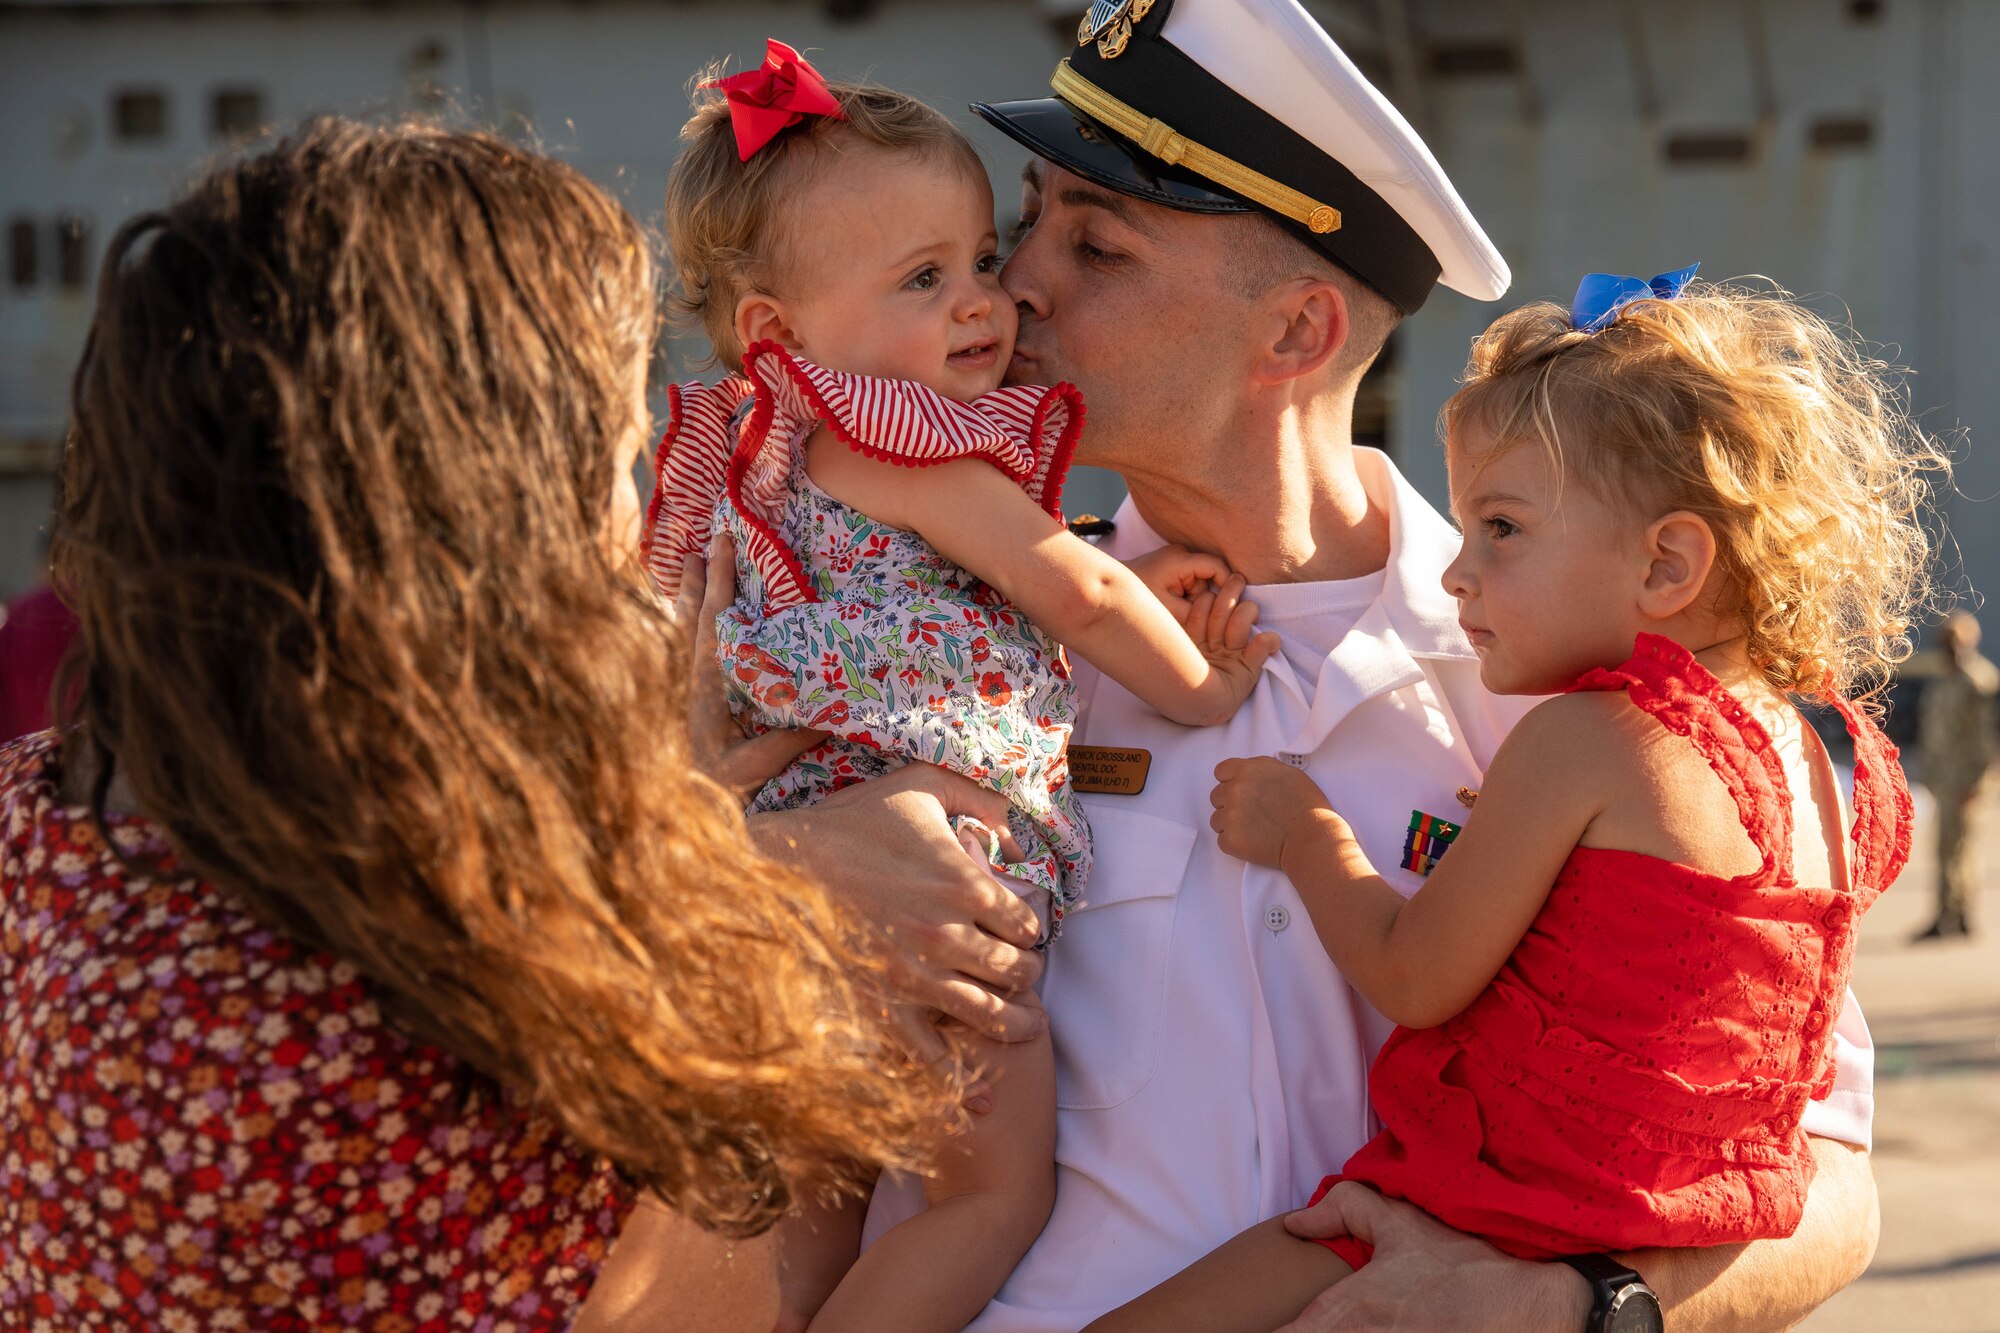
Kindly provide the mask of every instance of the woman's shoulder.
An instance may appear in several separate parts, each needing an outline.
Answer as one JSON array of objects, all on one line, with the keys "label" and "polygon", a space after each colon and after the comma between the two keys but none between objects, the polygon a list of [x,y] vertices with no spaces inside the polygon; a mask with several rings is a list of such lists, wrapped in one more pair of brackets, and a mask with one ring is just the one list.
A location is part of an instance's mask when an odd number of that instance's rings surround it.
[{"label": "woman's shoulder", "polygon": [[[6,816],[4,917],[12,946],[3,965],[12,982],[13,1021],[33,1021],[37,999],[62,1011],[60,1021],[83,1060],[130,1058],[159,1067],[146,1085],[167,1094],[178,1083],[198,1084],[203,1093],[270,1101],[331,1092],[336,1082],[369,1077],[395,1077],[400,1092],[425,1102],[429,1083],[464,1089],[470,1076],[451,1055],[405,1035],[386,1015],[376,989],[350,964],[298,940],[183,865],[160,827],[139,816],[111,814],[102,833],[86,810],[61,802],[54,777],[55,742],[45,736],[0,751],[0,809]],[[343,1093],[341,1101],[357,1112],[387,1103]]]},{"label": "woman's shoulder", "polygon": [[[101,829],[87,809],[66,800],[61,774],[64,740],[57,731],[43,731],[0,745],[0,884],[18,895],[37,883],[45,883],[70,896],[96,887],[103,879],[123,873],[122,857],[143,856],[171,860],[171,853],[158,829],[147,821],[109,812]],[[0,910],[14,899],[0,896]],[[116,852],[104,841],[107,833],[116,845]]]},{"label": "woman's shoulder", "polygon": [[[504,1101],[448,1053],[403,1035],[355,968],[287,937],[168,859],[132,870],[106,846],[82,814],[29,791],[47,770],[13,750],[0,754],[0,793],[11,811],[0,986],[10,997],[0,1044],[44,1054],[0,1081],[0,1137],[35,1159],[23,1165],[61,1181],[62,1230],[104,1243],[27,1250],[39,1284],[96,1262],[118,1266],[135,1243],[168,1252],[190,1299],[255,1312],[253,1324],[311,1305],[321,1312],[304,1326],[358,1321],[362,1308],[333,1314],[362,1277],[397,1311],[440,1302],[439,1313],[510,1294],[547,1305],[547,1320],[523,1320],[522,1328],[566,1327],[630,1202],[609,1171],[550,1124]],[[164,847],[141,820],[111,825],[128,850]],[[25,1226],[0,1196],[0,1232]]]},{"label": "woman's shoulder", "polygon": [[0,742],[0,807],[14,820],[31,817],[33,810],[53,802],[55,796],[56,763],[61,747],[60,734],[54,731],[43,731]]}]

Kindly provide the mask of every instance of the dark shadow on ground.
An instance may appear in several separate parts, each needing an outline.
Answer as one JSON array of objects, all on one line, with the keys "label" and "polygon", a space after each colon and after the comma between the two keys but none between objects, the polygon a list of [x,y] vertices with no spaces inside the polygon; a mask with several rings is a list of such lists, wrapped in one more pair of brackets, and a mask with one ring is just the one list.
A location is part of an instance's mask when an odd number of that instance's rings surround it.
[{"label": "dark shadow on ground", "polygon": [[2000,1249],[1986,1252],[1957,1256],[1924,1263],[1892,1266],[1874,1265],[1866,1271],[1863,1278],[1899,1278],[1935,1276],[1962,1271],[2000,1266]]},{"label": "dark shadow on ground", "polygon": [[1927,1075],[2000,1071],[2000,1007],[1975,1006],[1886,1019],[1871,1025],[1876,1049],[1876,1077],[1890,1079]]},{"label": "dark shadow on ground", "polygon": [[1947,1073],[2000,1072],[2000,1038],[1984,1037],[1975,1039],[1877,1045],[1875,1075],[1879,1080]]}]

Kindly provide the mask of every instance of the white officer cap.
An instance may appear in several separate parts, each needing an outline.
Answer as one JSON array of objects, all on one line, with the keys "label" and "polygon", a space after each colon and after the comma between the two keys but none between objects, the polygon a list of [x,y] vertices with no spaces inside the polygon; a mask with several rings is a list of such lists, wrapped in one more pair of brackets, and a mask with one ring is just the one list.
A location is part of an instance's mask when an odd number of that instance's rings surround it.
[{"label": "white officer cap", "polygon": [[1510,271],[1425,145],[1401,114],[1376,90],[1296,0],[1096,0],[1078,28],[1078,42],[1050,81],[1057,97],[973,106],[976,112],[1041,157],[1108,188],[1180,210],[1223,213],[1263,212],[1308,245],[1332,258],[1408,314],[1420,307],[1437,281],[1477,300],[1497,300],[1510,284]]}]

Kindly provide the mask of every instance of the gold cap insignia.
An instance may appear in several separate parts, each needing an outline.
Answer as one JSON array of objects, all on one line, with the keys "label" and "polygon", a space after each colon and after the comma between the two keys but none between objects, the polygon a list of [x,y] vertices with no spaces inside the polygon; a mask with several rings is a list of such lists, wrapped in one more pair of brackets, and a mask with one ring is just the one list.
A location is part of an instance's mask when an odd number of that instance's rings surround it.
[{"label": "gold cap insignia", "polygon": [[1100,56],[1105,59],[1115,59],[1125,51],[1133,34],[1133,26],[1144,18],[1153,6],[1155,0],[1095,0],[1079,24],[1078,46],[1087,46],[1095,40]]}]

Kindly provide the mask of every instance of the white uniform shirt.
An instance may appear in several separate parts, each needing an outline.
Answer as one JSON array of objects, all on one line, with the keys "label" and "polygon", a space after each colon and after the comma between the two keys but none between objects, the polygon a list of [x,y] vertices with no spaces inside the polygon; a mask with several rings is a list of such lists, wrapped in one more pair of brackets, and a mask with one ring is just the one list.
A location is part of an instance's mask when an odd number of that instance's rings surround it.
[{"label": "white uniform shirt", "polygon": [[[1373,603],[1343,616],[1336,605],[1363,580],[1327,586],[1329,615],[1310,615],[1305,584],[1270,589],[1274,627],[1287,641],[1250,700],[1227,725],[1196,730],[1165,721],[1105,676],[1080,670],[1081,743],[1150,750],[1151,774],[1137,796],[1085,796],[1097,854],[1088,890],[1050,951],[1041,991],[1052,1025],[1058,1069],[1058,1200],[1044,1233],[973,1328],[980,1333],[1068,1333],[1142,1292],[1250,1225],[1297,1207],[1376,1130],[1366,1099],[1366,1069],[1392,1026],[1348,987],[1321,947],[1297,893],[1282,874],[1223,855],[1208,825],[1214,766],[1229,756],[1273,755],[1304,768],[1348,820],[1372,862],[1406,894],[1423,882],[1398,866],[1412,809],[1456,818],[1456,789],[1476,786],[1505,731],[1536,701],[1489,695],[1440,578],[1460,538],[1378,451],[1356,449],[1357,468],[1371,499],[1390,514],[1390,560]],[[1811,1132],[1866,1144],[1872,1108],[1872,1048],[1851,998],[1839,1024],[1840,1089],[1807,1117]],[[1128,500],[1104,549],[1125,559],[1162,545]],[[868,1226],[871,1237],[908,1210],[885,1185]],[[1291,641],[1316,632],[1339,636],[1330,646]],[[1319,661],[1316,679],[1297,665]]]}]

